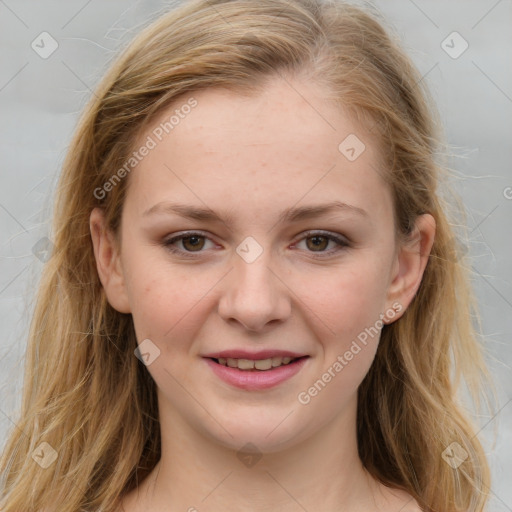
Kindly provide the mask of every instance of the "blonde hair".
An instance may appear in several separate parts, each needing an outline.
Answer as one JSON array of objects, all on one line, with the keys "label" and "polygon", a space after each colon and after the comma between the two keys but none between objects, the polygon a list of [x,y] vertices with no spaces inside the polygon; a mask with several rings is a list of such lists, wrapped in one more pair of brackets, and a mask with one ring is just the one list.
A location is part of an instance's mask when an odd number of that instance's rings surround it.
[{"label": "blonde hair", "polygon": [[[437,227],[434,245],[418,292],[402,318],[384,327],[375,360],[358,391],[358,447],[363,464],[376,479],[391,487],[404,489],[427,511],[483,511],[490,484],[489,467],[473,426],[455,398],[462,377],[477,404],[487,375],[477,333],[471,319],[476,313],[463,256],[457,253],[456,237],[438,189],[444,170],[435,160],[436,136],[434,110],[418,72],[377,18],[354,6],[335,1],[293,0],[193,0],[180,5],[144,30],[122,54],[103,79],[82,116],[63,167],[56,198],[53,229],[54,253],[44,267],[29,335],[21,415],[8,440],[0,464],[2,480],[0,508],[4,512],[52,510],[56,503],[60,512],[75,512],[87,510],[115,511],[121,495],[135,487],[153,469],[160,456],[160,436],[155,383],[134,354],[137,344],[130,315],[119,313],[109,305],[97,274],[89,227],[90,211],[100,205],[113,232],[118,230],[128,180],[127,176],[99,200],[96,193],[127,160],[142,129],[173,101],[204,88],[225,87],[238,94],[256,94],[275,75],[304,76],[323,87],[331,100],[349,109],[379,138],[388,183],[393,193],[397,234],[407,237],[417,216],[428,211],[435,219]],[[30,456],[42,441],[48,443],[59,455],[53,464],[43,470]],[[453,443],[458,443],[470,456],[457,468],[452,468],[441,455]]]}]

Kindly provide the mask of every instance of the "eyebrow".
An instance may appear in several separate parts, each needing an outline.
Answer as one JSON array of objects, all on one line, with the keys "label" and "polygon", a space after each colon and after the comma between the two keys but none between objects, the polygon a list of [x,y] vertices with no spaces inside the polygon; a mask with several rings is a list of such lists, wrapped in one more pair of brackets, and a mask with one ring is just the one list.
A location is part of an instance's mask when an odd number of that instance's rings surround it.
[{"label": "eyebrow", "polygon": [[[165,201],[155,204],[144,212],[142,216],[147,216],[158,213],[175,214],[184,218],[201,221],[220,222],[231,225],[237,216],[227,212],[221,215],[216,213],[211,209],[178,203]],[[318,217],[335,212],[351,213],[368,218],[368,213],[362,208],[339,201],[335,201],[327,203],[288,208],[279,215],[278,222],[284,223],[289,222],[297,222]]]}]

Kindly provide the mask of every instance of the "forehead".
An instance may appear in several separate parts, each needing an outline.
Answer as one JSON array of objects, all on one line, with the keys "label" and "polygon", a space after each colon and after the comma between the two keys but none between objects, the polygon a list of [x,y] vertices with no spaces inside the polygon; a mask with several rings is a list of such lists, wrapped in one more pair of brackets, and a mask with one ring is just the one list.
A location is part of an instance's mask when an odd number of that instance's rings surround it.
[{"label": "forehead", "polygon": [[[158,116],[139,138],[139,145],[151,138],[155,145],[131,173],[127,200],[134,204],[139,214],[157,202],[177,199],[221,211],[227,206],[243,214],[258,216],[272,204],[279,212],[299,202],[343,201],[362,208],[372,202],[377,210],[385,207],[384,182],[379,174],[380,160],[375,139],[347,112],[327,101],[324,92],[316,86],[302,82],[277,79],[268,84],[259,94],[250,96],[219,88],[206,89],[182,96]],[[183,107],[195,103],[193,108]]]}]

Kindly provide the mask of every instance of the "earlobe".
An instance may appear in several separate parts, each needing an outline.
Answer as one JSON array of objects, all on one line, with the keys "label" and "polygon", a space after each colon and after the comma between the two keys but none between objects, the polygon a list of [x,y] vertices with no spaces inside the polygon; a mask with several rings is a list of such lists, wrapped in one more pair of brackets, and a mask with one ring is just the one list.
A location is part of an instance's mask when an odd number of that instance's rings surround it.
[{"label": "earlobe", "polygon": [[398,248],[391,282],[389,287],[387,300],[390,305],[397,303],[401,305],[400,310],[394,318],[393,321],[397,320],[405,311],[418,291],[429,257],[434,242],[436,225],[435,220],[431,214],[422,214],[416,219],[415,226],[410,236],[409,240]]},{"label": "earlobe", "polygon": [[90,230],[98,274],[106,294],[108,301],[113,308],[122,313],[130,313],[131,311],[126,290],[124,275],[121,264],[118,245],[113,234],[106,227],[103,211],[99,208],[94,208],[91,213],[90,218]]}]

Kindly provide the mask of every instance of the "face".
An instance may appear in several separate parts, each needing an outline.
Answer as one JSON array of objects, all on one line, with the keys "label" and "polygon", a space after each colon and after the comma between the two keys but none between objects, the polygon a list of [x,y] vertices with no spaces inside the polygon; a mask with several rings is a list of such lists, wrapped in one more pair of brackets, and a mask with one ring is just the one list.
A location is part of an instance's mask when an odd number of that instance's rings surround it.
[{"label": "face", "polygon": [[277,79],[269,83],[261,95],[248,98],[218,88],[193,93],[197,105],[166,134],[160,127],[188,98],[171,106],[140,139],[142,146],[150,137],[157,143],[132,171],[121,223],[121,243],[111,266],[101,264],[100,242],[95,242],[99,273],[112,306],[132,314],[138,341],[158,390],[160,413],[226,446],[237,448],[251,441],[264,453],[283,449],[321,432],[326,425],[351,416],[355,408],[357,389],[372,364],[383,323],[398,320],[412,297],[424,270],[417,251],[401,252],[395,241],[392,195],[376,170],[381,163],[375,141],[344,112],[324,102],[321,89],[294,80],[293,85]]}]

